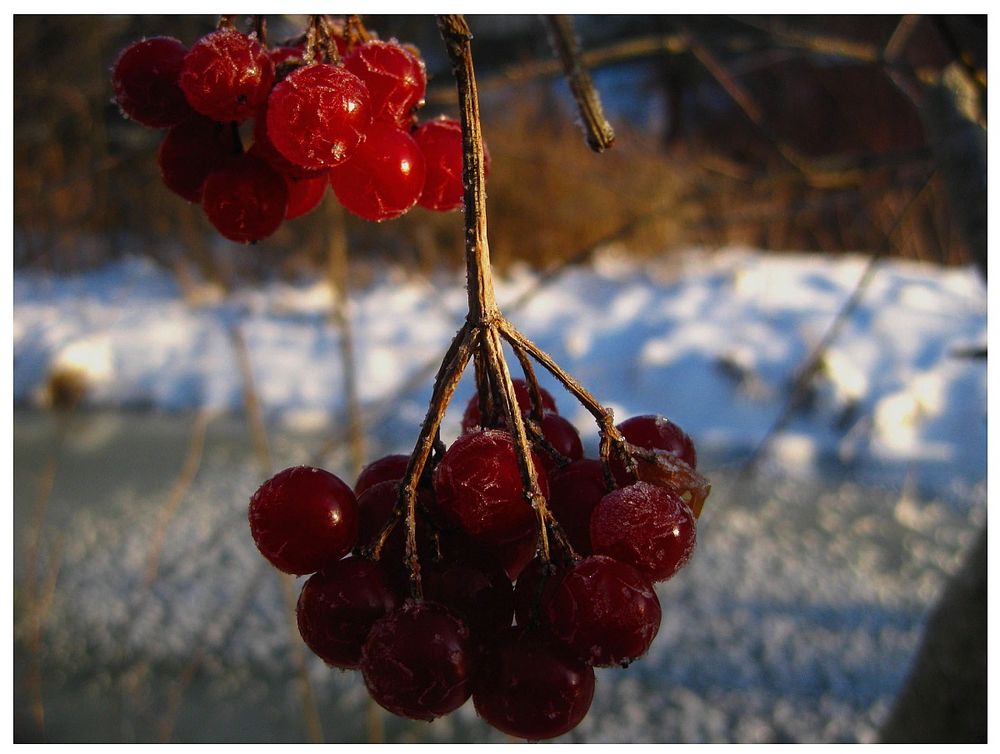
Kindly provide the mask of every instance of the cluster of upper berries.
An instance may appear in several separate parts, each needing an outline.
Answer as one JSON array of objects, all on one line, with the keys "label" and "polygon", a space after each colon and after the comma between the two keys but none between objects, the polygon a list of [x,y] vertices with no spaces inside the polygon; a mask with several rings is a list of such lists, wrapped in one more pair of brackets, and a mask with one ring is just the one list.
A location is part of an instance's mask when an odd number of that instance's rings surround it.
[{"label": "cluster of upper berries", "polygon": [[[118,104],[125,115],[149,127],[168,129],[157,156],[164,184],[184,198],[201,205],[212,224],[226,238],[247,244],[269,236],[285,221],[304,215],[319,205],[329,184],[343,207],[366,220],[381,221],[401,216],[417,203],[431,210],[453,210],[463,205],[461,124],[444,116],[418,125],[415,112],[423,104],[426,86],[425,65],[414,48],[365,35],[364,39],[345,34],[341,25],[328,24],[325,42],[267,48],[256,36],[225,25],[201,38],[189,49],[172,36],[140,39],[123,50],[113,68],[112,81]],[[252,120],[252,145],[245,151],[239,125]]]},{"label": "cluster of upper berries", "polygon": [[[606,472],[602,461],[585,458],[579,433],[558,411],[550,393],[515,379],[515,392],[532,441],[532,456],[539,487],[558,523],[551,528],[559,545],[547,560],[541,553],[536,512],[526,500],[515,444],[502,419],[482,428],[479,401],[474,397],[465,411],[460,438],[432,456],[417,484],[416,552],[423,598],[411,599],[404,521],[386,533],[410,459],[400,455],[383,457],[363,469],[353,489],[330,473],[310,467],[287,468],[263,484],[249,502],[251,534],[263,555],[278,568],[292,574],[313,574],[303,586],[297,608],[298,627],[306,644],[332,667],[360,669],[371,696],[385,709],[405,717],[428,720],[452,712],[471,696],[479,715],[502,732],[533,740],[555,737],[573,729],[588,712],[595,688],[594,667],[624,665],[644,654],[658,631],[662,611],[652,583],[669,578],[689,561],[695,546],[695,522],[710,488],[695,468],[695,449],[686,432],[662,417],[638,415],[617,426],[629,443],[631,461],[618,457]],[[379,558],[369,557],[375,543],[382,543]]]}]

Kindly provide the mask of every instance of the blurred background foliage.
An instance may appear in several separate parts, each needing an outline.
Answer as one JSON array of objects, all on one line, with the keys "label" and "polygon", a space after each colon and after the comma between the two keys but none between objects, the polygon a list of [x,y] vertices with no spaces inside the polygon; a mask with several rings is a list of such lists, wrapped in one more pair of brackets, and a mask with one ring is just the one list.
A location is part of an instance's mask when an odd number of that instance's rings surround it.
[{"label": "blurred background foliage", "polygon": [[[576,112],[538,16],[471,16],[485,133],[492,160],[488,186],[491,242],[497,266],[519,261],[542,267],[577,258],[604,239],[622,239],[635,253],[742,244],[770,250],[876,251],[893,235],[890,254],[951,264],[966,263],[980,252],[954,213],[955,202],[928,119],[927,93],[948,75],[968,95],[966,120],[985,128],[986,16],[909,17],[891,16],[574,16],[584,53],[618,139],[611,151],[591,154],[576,123]],[[171,193],[159,180],[155,156],[162,134],[124,119],[113,102],[108,73],[122,47],[143,36],[172,35],[189,45],[216,26],[215,16],[19,16],[14,21],[14,265],[70,272],[125,254],[147,254],[170,268],[230,287],[242,281],[314,271],[325,265],[330,228],[345,228],[352,262],[396,263],[428,269],[462,263],[462,224],[458,216],[415,209],[401,219],[375,226],[341,212],[330,194],[319,211],[285,225],[273,236],[249,249],[218,238],[199,210]],[[432,16],[365,16],[365,24],[382,37],[414,42],[423,52],[430,76],[425,116],[456,112],[454,86]],[[302,32],[305,16],[269,16],[271,43]],[[898,227],[893,227],[904,206],[912,204]],[[241,28],[250,29],[250,17],[238,17]]]}]

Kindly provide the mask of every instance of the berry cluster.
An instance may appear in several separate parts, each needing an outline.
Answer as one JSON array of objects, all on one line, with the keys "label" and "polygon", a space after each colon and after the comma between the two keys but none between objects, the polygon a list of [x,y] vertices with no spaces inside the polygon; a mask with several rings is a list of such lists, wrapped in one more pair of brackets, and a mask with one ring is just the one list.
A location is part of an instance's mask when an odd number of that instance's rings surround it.
[{"label": "berry cluster", "polygon": [[[418,124],[416,112],[423,104],[426,86],[425,65],[415,48],[392,41],[381,41],[367,32],[348,33],[338,25],[318,18],[303,42],[268,48],[256,33],[246,34],[227,24],[202,37],[188,49],[176,38],[161,36],[139,40],[123,50],[111,71],[116,101],[126,116],[151,128],[167,129],[157,156],[164,185],[185,199],[200,204],[209,220],[225,238],[249,244],[273,234],[283,222],[304,215],[319,205],[329,185],[343,207],[361,218],[377,222],[399,217],[415,205],[447,212],[463,204],[461,128],[457,120],[441,117]],[[244,138],[252,139],[249,149],[244,149]]]},{"label": "berry cluster", "polygon": [[[636,416],[618,425],[618,452],[602,460],[585,458],[580,436],[546,390],[515,379],[515,393],[531,442],[531,459],[540,489],[554,518],[547,526],[548,540],[541,539],[537,512],[527,501],[523,470],[503,418],[483,418],[479,398],[470,400],[462,420],[462,434],[448,447],[438,446],[417,482],[414,530],[399,524],[401,485],[412,459],[399,455],[386,456],[365,467],[352,488],[327,471],[305,467],[288,468],[264,483],[249,501],[251,533],[262,554],[279,569],[297,575],[312,574],[302,588],[296,611],[303,641],[330,666],[360,670],[371,696],[385,709],[408,718],[430,720],[453,711],[471,697],[481,718],[505,733],[532,740],[556,737],[574,728],[588,713],[595,687],[594,667],[625,665],[645,654],[660,627],[661,609],[653,584],[671,577],[689,561],[695,546],[695,522],[710,488],[698,471],[692,439],[673,422],[658,416]],[[552,552],[538,543],[553,541]]]}]

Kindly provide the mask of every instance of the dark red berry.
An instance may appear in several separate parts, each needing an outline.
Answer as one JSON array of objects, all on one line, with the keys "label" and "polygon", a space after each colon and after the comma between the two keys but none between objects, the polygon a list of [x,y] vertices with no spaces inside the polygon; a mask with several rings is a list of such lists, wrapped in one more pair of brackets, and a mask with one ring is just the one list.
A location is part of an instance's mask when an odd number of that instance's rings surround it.
[{"label": "dark red berry", "polygon": [[281,224],[285,217],[288,201],[288,189],[283,176],[273,169],[267,162],[252,154],[247,153],[210,173],[204,183],[202,205],[208,218],[215,228],[226,238],[241,243],[252,243],[271,235]]},{"label": "dark red berry", "polygon": [[[417,203],[430,210],[445,211],[457,209],[463,206],[464,187],[463,178],[462,135],[460,123],[456,120],[444,117],[425,122],[414,133],[414,137],[424,154],[427,167],[427,172],[424,189]],[[488,175],[489,163],[488,151],[484,156],[484,168]]]},{"label": "dark red berry", "polygon": [[335,562],[309,578],[303,586],[297,605],[297,623],[301,636],[309,648],[329,665],[346,669],[357,668],[360,663],[362,648],[375,621],[398,607],[403,602],[378,563],[362,559],[350,557]]},{"label": "dark red berry", "polygon": [[325,195],[328,184],[326,175],[321,175],[310,178],[295,178],[284,174],[284,177],[288,191],[288,198],[285,219],[292,220],[307,214],[318,207]]},{"label": "dark red berry", "polygon": [[519,627],[540,628],[539,611],[544,600],[549,596],[561,577],[568,570],[566,566],[561,566],[553,561],[546,562],[539,556],[532,559],[518,576],[514,591],[514,606],[516,622]]},{"label": "dark red berry", "polygon": [[630,662],[646,652],[656,635],[661,619],[661,608],[655,592],[646,577],[629,565],[606,556],[594,555],[579,562],[560,578],[554,589],[543,599],[542,614],[547,630],[585,661],[596,666],[609,666]]},{"label": "dark red berry", "polygon": [[571,730],[586,716],[592,702],[595,686],[594,670],[556,643],[519,628],[511,628],[499,635],[485,652],[473,697],[476,710],[489,724],[507,734],[531,740],[554,738]]},{"label": "dark red berry", "polygon": [[[539,424],[539,428],[544,438],[555,451],[570,462],[582,459],[584,453],[581,438],[573,424],[558,414],[551,411],[546,411]],[[538,454],[547,471],[553,471],[557,466],[556,459],[542,448]]]},{"label": "dark red berry", "polygon": [[536,523],[531,529],[517,538],[496,544],[490,546],[502,563],[510,580],[514,581],[535,556],[537,548],[539,531]]},{"label": "dark red berry", "polygon": [[284,469],[260,486],[250,500],[248,515],[252,536],[262,555],[281,571],[297,575],[314,573],[340,559],[356,544],[358,529],[357,503],[351,489],[336,476],[324,470],[305,466]]},{"label": "dark red berry", "polygon": [[444,604],[465,620],[475,639],[482,641],[510,626],[513,618],[513,589],[502,564],[495,556],[471,544],[447,555],[438,561],[428,560],[422,563],[422,574],[424,595],[427,599]]},{"label": "dark red berry", "polygon": [[214,120],[241,122],[253,116],[268,97],[274,78],[274,66],[268,53],[254,37],[246,35],[232,28],[222,28],[206,35],[193,45],[185,58],[179,82],[191,106],[197,111]]},{"label": "dark red berry", "polygon": [[169,129],[160,145],[157,158],[162,179],[168,188],[190,202],[201,203],[204,183],[209,174],[225,165],[241,153],[230,126],[199,116],[194,117]]},{"label": "dark red berry", "polygon": [[[444,519],[462,528],[469,536],[496,545],[524,536],[535,526],[536,514],[525,495],[513,441],[508,433],[498,430],[483,430],[462,435],[449,447],[434,471],[435,508]],[[547,478],[539,460],[535,457],[534,462],[541,494],[548,496]]]},{"label": "dark red berry", "polygon": [[657,449],[673,452],[694,469],[697,465],[696,449],[689,435],[675,423],[665,417],[654,415],[642,415],[629,418],[616,426],[628,441],[634,445],[649,449]]},{"label": "dark red berry", "polygon": [[593,552],[590,537],[590,518],[594,509],[607,492],[601,461],[593,459],[579,459],[564,467],[550,473],[550,496],[547,501],[549,508],[563,529],[577,554],[585,556]]},{"label": "dark red berry", "polygon": [[[474,395],[468,402],[462,418],[461,431],[465,433],[481,425],[482,419],[478,396]],[[517,402],[523,414],[527,415],[533,410],[531,392],[526,381],[516,377],[512,381]],[[539,391],[541,402],[540,411],[545,412],[558,413],[553,395],[540,386]],[[498,417],[502,417],[502,409],[497,407]]]},{"label": "dark red berry", "polygon": [[363,468],[356,481],[354,487],[355,494],[359,496],[368,488],[381,481],[394,480],[399,480],[403,478],[409,461],[409,457],[401,454],[394,454],[385,456],[374,461]]},{"label": "dark red berry", "polygon": [[317,63],[296,69],[274,87],[268,100],[266,119],[267,131],[271,143],[287,159],[301,166],[312,169],[332,167],[346,161],[362,141],[372,122],[369,93],[359,78],[342,67]]},{"label": "dark red berry", "polygon": [[403,606],[379,619],[374,625],[363,648],[361,668],[369,693],[378,704],[396,715],[428,721],[457,709],[471,696],[475,668],[476,654],[468,626],[447,607],[430,601],[407,601]]},{"label": "dark red berry", "polygon": [[426,75],[423,62],[395,41],[371,40],[358,46],[344,61],[345,67],[364,81],[370,93],[373,119],[388,121],[402,128],[410,128],[413,110],[422,104],[426,88]]},{"label": "dark red berry", "polygon": [[391,123],[377,120],[371,124],[364,140],[347,160],[329,171],[330,185],[342,205],[352,213],[366,220],[378,222],[398,217],[415,205],[424,184],[424,156],[411,136]]},{"label": "dark red berry", "polygon": [[112,80],[116,101],[126,116],[144,125],[156,128],[173,126],[193,116],[194,112],[177,82],[188,50],[180,41],[171,37],[157,36],[132,43],[121,52],[112,70]]},{"label": "dark red berry", "polygon": [[667,489],[640,481],[608,493],[596,506],[590,519],[590,537],[595,553],[606,555],[630,564],[653,581],[667,580],[688,562],[695,549],[696,536],[694,515],[678,495]]}]

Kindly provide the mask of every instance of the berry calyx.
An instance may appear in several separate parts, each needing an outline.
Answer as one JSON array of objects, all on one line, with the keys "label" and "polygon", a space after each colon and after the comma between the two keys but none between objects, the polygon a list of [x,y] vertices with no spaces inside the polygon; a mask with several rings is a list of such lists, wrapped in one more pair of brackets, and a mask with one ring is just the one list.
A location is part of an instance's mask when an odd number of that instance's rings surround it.
[{"label": "berry calyx", "polygon": [[243,121],[253,116],[258,108],[268,97],[274,78],[274,67],[268,52],[255,39],[232,28],[221,28],[204,36],[193,45],[185,58],[179,80],[179,84],[191,106],[201,114],[218,121]]},{"label": "berry calyx", "polygon": [[278,569],[294,575],[314,573],[342,558],[356,543],[358,531],[358,511],[354,493],[341,479],[324,470],[303,465],[283,470],[262,484],[251,498],[248,511],[251,534],[261,554]]},{"label": "berry calyx", "polygon": [[[461,125],[456,119],[441,117],[422,124],[414,133],[414,137],[423,152],[427,167],[427,172],[424,189],[418,201],[421,207],[437,211],[447,211],[462,208],[464,200],[462,141]],[[489,156],[487,152],[484,156],[484,168],[488,176]]]},{"label": "berry calyx", "polygon": [[368,130],[364,142],[360,144],[349,159],[329,171],[329,182],[340,203],[352,213],[366,220],[380,222],[398,217],[414,206],[423,188],[425,171],[423,154],[411,136],[391,123],[376,120]]},{"label": "berry calyx", "polygon": [[288,188],[284,178],[265,161],[253,154],[247,153],[208,174],[203,186],[202,205],[208,218],[215,228],[226,238],[239,243],[253,243],[269,236],[280,226],[286,215],[288,200]]},{"label": "berry calyx", "polygon": [[194,113],[178,83],[184,60],[188,50],[180,41],[172,37],[156,36],[134,42],[122,51],[112,68],[112,82],[117,103],[126,116],[144,125],[155,128],[170,127],[192,117]]},{"label": "berry calyx", "polygon": [[372,115],[374,120],[386,120],[401,128],[409,128],[413,118],[412,111],[422,105],[426,87],[426,74],[423,62],[395,41],[370,40],[356,47],[344,62],[345,67],[360,78],[365,83],[371,96]]},{"label": "berry calyx", "polygon": [[379,619],[372,628],[363,649],[360,667],[369,693],[380,706],[397,715],[428,721],[457,709],[471,696],[476,654],[469,630],[465,623],[448,608],[436,602],[407,600],[402,606]]},{"label": "berry calyx", "polygon": [[316,169],[332,167],[346,161],[362,141],[372,122],[370,100],[367,89],[359,78],[342,67],[318,63],[295,69],[274,87],[267,102],[266,124],[269,140],[285,158],[305,168]]}]

